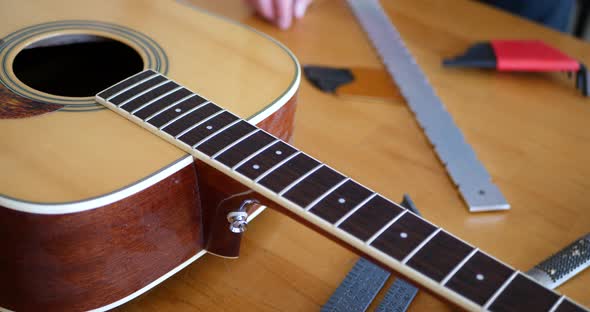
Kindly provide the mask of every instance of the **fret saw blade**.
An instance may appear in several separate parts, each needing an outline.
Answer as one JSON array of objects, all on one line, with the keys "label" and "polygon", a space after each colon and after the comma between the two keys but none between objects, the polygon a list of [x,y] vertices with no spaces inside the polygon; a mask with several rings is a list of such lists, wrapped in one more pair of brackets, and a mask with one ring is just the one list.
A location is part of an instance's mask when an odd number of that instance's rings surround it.
[{"label": "fret saw blade", "polygon": [[321,307],[321,312],[348,312],[365,311],[384,285],[390,275],[389,272],[376,265],[364,258],[360,258],[349,272],[345,278],[329,299],[327,303]]},{"label": "fret saw blade", "polygon": [[386,294],[384,298],[376,309],[375,312],[403,312],[407,311],[408,307],[412,302],[418,291],[418,288],[417,288],[403,279],[397,278],[393,283]]},{"label": "fret saw blade", "polygon": [[398,86],[408,105],[433,147],[471,212],[499,210],[505,210],[511,207],[497,186],[491,182],[491,177],[466,140],[421,70],[401,39],[400,35],[385,13],[377,0],[348,0],[349,5],[376,49],[389,73]]}]

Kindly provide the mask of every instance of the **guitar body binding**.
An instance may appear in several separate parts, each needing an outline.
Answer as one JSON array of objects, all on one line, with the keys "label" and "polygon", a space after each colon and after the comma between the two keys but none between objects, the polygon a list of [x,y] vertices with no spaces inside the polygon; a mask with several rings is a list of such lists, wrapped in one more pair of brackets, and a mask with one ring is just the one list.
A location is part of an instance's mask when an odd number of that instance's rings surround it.
[{"label": "guitar body binding", "polygon": [[[236,23],[200,10],[191,10],[175,2],[146,1],[138,3],[132,0],[92,3],[64,0],[58,14],[39,3],[27,18],[11,17],[0,23],[0,101],[0,133],[6,133],[0,140],[1,171],[5,179],[0,180],[0,257],[0,311],[63,311],[108,310],[127,302],[154,287],[211,250],[213,254],[229,258],[237,258],[241,236],[229,231],[227,220],[219,230],[213,226],[215,217],[234,207],[227,200],[249,191],[191,156],[121,118],[94,101],[94,94],[85,97],[71,97],[46,93],[32,88],[18,79],[12,64],[20,51],[48,43],[47,38],[83,38],[87,36],[119,41],[137,51],[143,63],[143,68],[174,76],[222,102],[248,121],[284,140],[292,139],[297,90],[300,79],[299,64],[290,51],[272,38]],[[5,1],[0,6],[0,12],[16,11],[23,4],[18,1]],[[255,211],[249,211],[248,222],[265,208],[257,206]],[[142,15],[136,15],[130,7],[142,7]],[[59,80],[59,73],[49,78]],[[270,62],[261,69],[262,62]]]}]

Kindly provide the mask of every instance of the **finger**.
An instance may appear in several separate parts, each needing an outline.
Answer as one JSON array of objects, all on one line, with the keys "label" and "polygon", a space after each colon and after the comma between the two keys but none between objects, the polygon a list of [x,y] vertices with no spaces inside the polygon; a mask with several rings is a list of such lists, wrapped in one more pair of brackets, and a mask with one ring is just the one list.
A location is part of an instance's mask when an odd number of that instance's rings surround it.
[{"label": "finger", "polygon": [[293,17],[293,0],[275,0],[276,11],[275,9],[276,14],[275,21],[278,26],[282,29],[287,29],[291,25]]},{"label": "finger", "polygon": [[275,15],[273,1],[271,0],[256,0],[254,1],[253,2],[254,6],[259,15],[260,15],[264,18],[270,21],[275,21]]},{"label": "finger", "polygon": [[311,2],[311,0],[295,0],[294,9],[294,14],[295,18],[299,19],[303,17],[304,16],[307,9],[307,8]]}]

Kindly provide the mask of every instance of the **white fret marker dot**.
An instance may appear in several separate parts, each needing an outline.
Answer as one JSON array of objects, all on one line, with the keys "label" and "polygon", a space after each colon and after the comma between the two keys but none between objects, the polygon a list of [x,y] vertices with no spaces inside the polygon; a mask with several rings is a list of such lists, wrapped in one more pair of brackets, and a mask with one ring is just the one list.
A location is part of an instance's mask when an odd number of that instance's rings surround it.
[{"label": "white fret marker dot", "polygon": [[206,129],[210,130],[214,128],[212,126],[208,126],[207,125]]},{"label": "white fret marker dot", "polygon": [[260,166],[257,164],[255,164],[251,167],[256,170],[260,169]]},{"label": "white fret marker dot", "polygon": [[480,281],[484,280],[484,275],[482,274],[477,274],[476,277],[476,279]]},{"label": "white fret marker dot", "polygon": [[277,150],[275,153],[275,154],[280,155],[282,154],[282,151],[281,150]]},{"label": "white fret marker dot", "polygon": [[401,232],[400,235],[401,238],[407,238],[408,236],[409,235],[405,232]]},{"label": "white fret marker dot", "polygon": [[338,201],[340,204],[343,204],[347,201],[343,198],[339,198]]},{"label": "white fret marker dot", "polygon": [[178,113],[182,111],[180,108],[176,108],[175,111],[176,112]]}]

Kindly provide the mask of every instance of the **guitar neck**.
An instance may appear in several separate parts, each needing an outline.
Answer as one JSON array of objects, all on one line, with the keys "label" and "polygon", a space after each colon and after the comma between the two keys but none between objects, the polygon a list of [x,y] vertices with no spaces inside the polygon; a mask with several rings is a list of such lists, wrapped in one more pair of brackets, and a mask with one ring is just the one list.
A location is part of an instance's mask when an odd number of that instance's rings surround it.
[{"label": "guitar neck", "polygon": [[125,80],[98,94],[97,101],[180,148],[285,208],[293,214],[335,238],[466,310],[533,311],[587,311],[569,299],[545,288],[525,275],[378,194],[295,148],[154,71],[147,70]]}]

